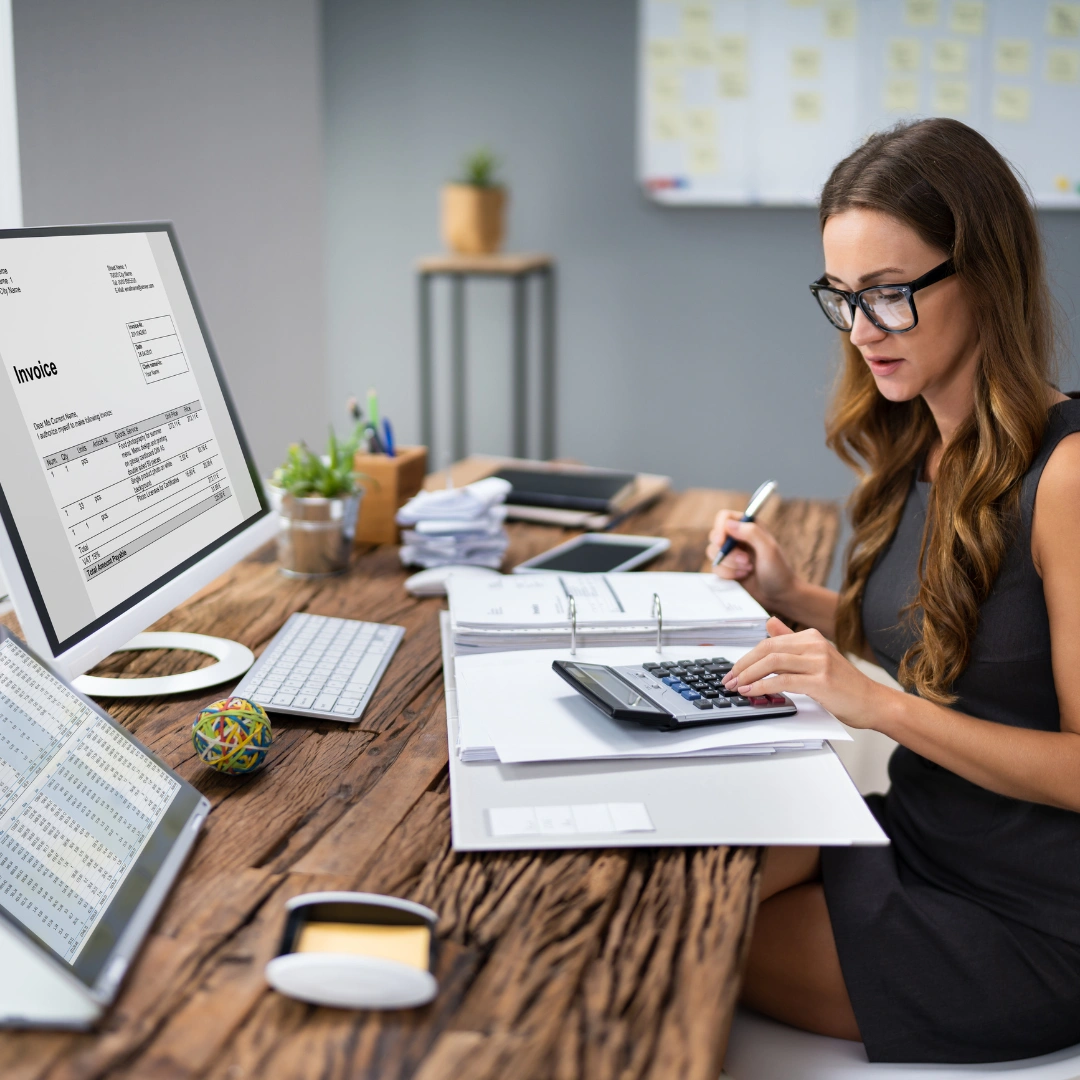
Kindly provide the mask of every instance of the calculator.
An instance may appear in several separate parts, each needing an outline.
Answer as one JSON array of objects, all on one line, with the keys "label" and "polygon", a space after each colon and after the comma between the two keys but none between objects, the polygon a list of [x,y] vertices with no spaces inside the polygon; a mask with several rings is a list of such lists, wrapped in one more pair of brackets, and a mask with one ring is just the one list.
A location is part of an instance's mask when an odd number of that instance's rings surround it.
[{"label": "calculator", "polygon": [[705,659],[613,666],[557,660],[552,663],[553,670],[595,706],[614,719],[633,721],[665,731],[703,725],[788,716],[797,713],[797,707],[783,694],[771,694],[747,698],[723,687],[722,679],[731,669],[733,663],[722,657]]}]

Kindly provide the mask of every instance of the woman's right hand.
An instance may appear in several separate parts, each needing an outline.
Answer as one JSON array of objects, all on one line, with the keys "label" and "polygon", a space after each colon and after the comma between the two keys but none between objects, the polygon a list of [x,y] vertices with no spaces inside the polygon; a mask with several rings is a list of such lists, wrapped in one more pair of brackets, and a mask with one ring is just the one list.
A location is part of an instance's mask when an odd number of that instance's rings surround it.
[{"label": "woman's right hand", "polygon": [[769,610],[786,613],[788,602],[801,582],[785,558],[773,536],[761,526],[752,522],[742,522],[740,513],[730,510],[722,510],[717,514],[709,539],[707,555],[711,562],[729,535],[737,541],[736,545],[713,572],[722,578],[739,581],[756,600]]}]

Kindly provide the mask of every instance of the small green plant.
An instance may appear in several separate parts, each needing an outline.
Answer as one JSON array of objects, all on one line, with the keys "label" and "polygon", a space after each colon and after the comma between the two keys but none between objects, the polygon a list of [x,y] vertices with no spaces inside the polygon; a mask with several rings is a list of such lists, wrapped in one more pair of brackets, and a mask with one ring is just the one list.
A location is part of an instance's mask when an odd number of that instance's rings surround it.
[{"label": "small green plant", "polygon": [[464,177],[462,182],[468,185],[485,188],[495,186],[497,182],[495,175],[500,163],[497,157],[487,148],[479,148],[467,156],[464,161]]},{"label": "small green plant", "polygon": [[295,497],[321,496],[327,498],[339,498],[356,493],[358,479],[370,479],[354,470],[353,463],[364,433],[363,425],[358,422],[348,439],[339,441],[331,425],[327,453],[321,456],[314,453],[302,442],[290,445],[285,463],[272,474],[272,483]]}]

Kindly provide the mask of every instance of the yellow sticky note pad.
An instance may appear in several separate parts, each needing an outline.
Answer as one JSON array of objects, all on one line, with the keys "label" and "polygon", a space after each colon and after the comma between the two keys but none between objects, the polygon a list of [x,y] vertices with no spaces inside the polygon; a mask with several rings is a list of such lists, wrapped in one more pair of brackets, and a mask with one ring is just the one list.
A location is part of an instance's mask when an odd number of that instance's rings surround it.
[{"label": "yellow sticky note pad", "polygon": [[821,93],[806,91],[800,91],[792,94],[792,118],[797,122],[817,122],[821,120],[823,110]]},{"label": "yellow sticky note pad", "polygon": [[721,161],[718,149],[714,143],[704,142],[691,144],[688,150],[687,164],[689,173],[693,175],[715,175],[720,171]]},{"label": "yellow sticky note pad", "polygon": [[905,0],[904,7],[904,16],[906,25],[914,27],[927,27],[936,25],[939,17],[939,9],[938,0]]},{"label": "yellow sticky note pad", "polygon": [[709,67],[715,63],[715,46],[711,39],[705,37],[684,41],[682,49],[682,59],[684,64],[689,67]]},{"label": "yellow sticky note pad", "polygon": [[672,105],[680,102],[682,95],[682,80],[679,72],[672,70],[658,70],[653,72],[650,82],[650,89],[652,101],[658,104]]},{"label": "yellow sticky note pad", "polygon": [[967,115],[970,105],[970,86],[966,81],[950,80],[942,80],[936,84],[933,105],[934,112],[956,116]]},{"label": "yellow sticky note pad", "polygon": [[985,21],[985,3],[981,0],[954,0],[951,7],[949,28],[955,32],[976,35],[982,35]]},{"label": "yellow sticky note pad", "polygon": [[837,39],[849,39],[855,37],[856,29],[856,11],[855,0],[826,0],[824,15],[825,19],[825,32],[827,37]]},{"label": "yellow sticky note pad", "polygon": [[794,47],[790,53],[790,73],[793,78],[810,79],[818,78],[821,74],[822,56],[820,49],[811,47]]},{"label": "yellow sticky note pad", "polygon": [[745,35],[730,34],[721,35],[716,39],[715,46],[716,61],[722,70],[744,70],[747,64],[748,52],[748,41]]},{"label": "yellow sticky note pad", "polygon": [[1047,20],[1046,27],[1048,35],[1056,37],[1080,37],[1080,3],[1076,2],[1050,3],[1047,9]]},{"label": "yellow sticky note pad", "polygon": [[933,44],[931,66],[934,71],[940,73],[956,74],[965,73],[968,69],[968,46],[966,42],[944,39],[938,39]]},{"label": "yellow sticky note pad", "polygon": [[1029,73],[1032,53],[1032,42],[1027,39],[999,39],[995,42],[994,59],[994,66],[996,74],[1011,75],[1025,75]]},{"label": "yellow sticky note pad", "polygon": [[712,34],[712,4],[691,2],[684,5],[682,11],[682,31],[685,38],[698,38],[707,37]]},{"label": "yellow sticky note pad", "polygon": [[909,113],[916,112],[918,108],[919,95],[917,82],[913,79],[896,78],[887,80],[885,84],[883,99],[884,108],[889,111]]},{"label": "yellow sticky note pad", "polygon": [[1047,49],[1046,60],[1046,81],[1055,84],[1075,84],[1080,82],[1080,50],[1072,48],[1058,48]]},{"label": "yellow sticky note pad", "polygon": [[921,42],[916,38],[893,38],[888,41],[887,48],[887,65],[890,71],[899,72],[913,72],[918,70],[921,62]]},{"label": "yellow sticky note pad", "polygon": [[993,114],[995,119],[1014,122],[1023,122],[1029,120],[1031,108],[1031,92],[1027,86],[1003,85],[995,86],[993,101]]},{"label": "yellow sticky note pad", "polygon": [[396,961],[421,970],[428,970],[431,936],[429,926],[381,925],[322,922],[314,922],[303,925],[295,951],[299,953],[341,953],[361,955]]},{"label": "yellow sticky note pad", "polygon": [[652,136],[656,141],[665,142],[678,141],[682,136],[682,130],[681,119],[678,113],[672,109],[658,109],[654,114],[652,120]]},{"label": "yellow sticky note pad", "polygon": [[714,138],[716,133],[716,114],[714,109],[710,107],[694,107],[685,110],[684,121],[686,134],[690,138],[700,140],[710,140]]},{"label": "yellow sticky note pad", "polygon": [[649,64],[657,67],[670,66],[676,64],[678,60],[678,49],[675,41],[670,39],[654,39],[648,42],[646,53]]},{"label": "yellow sticky note pad", "polygon": [[721,70],[719,74],[719,83],[718,92],[721,97],[733,99],[746,98],[749,94],[749,81],[747,73],[743,70]]}]

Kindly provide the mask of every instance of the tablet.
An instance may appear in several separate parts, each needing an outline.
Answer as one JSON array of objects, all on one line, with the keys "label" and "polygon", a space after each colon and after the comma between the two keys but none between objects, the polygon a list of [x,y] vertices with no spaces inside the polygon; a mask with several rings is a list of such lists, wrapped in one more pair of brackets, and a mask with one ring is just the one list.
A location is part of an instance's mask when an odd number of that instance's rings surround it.
[{"label": "tablet", "polygon": [[520,564],[513,569],[514,573],[549,571],[573,573],[602,573],[631,570],[643,565],[669,549],[670,541],[664,538],[611,534],[586,533]]}]

